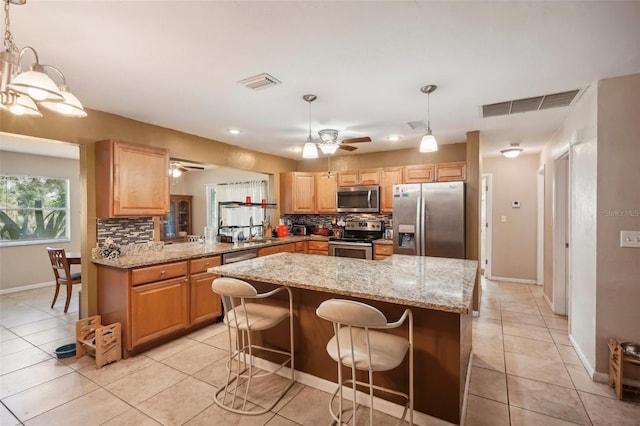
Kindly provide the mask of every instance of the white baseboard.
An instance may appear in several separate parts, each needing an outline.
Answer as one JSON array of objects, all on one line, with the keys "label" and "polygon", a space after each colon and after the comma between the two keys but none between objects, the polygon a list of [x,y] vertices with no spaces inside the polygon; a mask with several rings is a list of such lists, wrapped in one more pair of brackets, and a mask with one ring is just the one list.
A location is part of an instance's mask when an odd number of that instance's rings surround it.
[{"label": "white baseboard", "polygon": [[489,279],[493,281],[500,281],[516,283],[527,284],[537,284],[536,280],[524,279],[515,278],[503,277],[495,276],[491,276]]},{"label": "white baseboard", "polygon": [[[336,383],[312,375],[301,371],[295,371],[294,376],[295,381],[310,387],[332,394],[336,391]],[[374,403],[375,409],[396,418],[400,418],[405,407],[377,397],[374,397]],[[446,426],[454,424],[418,411],[414,409],[414,424],[423,426],[432,425]],[[254,356],[254,365],[259,368],[269,371],[274,371],[280,367],[280,365]],[[363,392],[357,391],[356,399],[358,400],[358,404],[369,406],[369,395]],[[290,369],[286,367],[282,367],[276,374],[288,378],[290,375]],[[345,399],[351,400],[351,388],[343,388],[343,395]],[[470,371],[471,365],[469,366],[467,378],[467,390]],[[466,393],[465,400],[464,404],[466,404]],[[463,413],[465,408],[463,407]]]},{"label": "white baseboard", "polygon": [[0,295],[14,293],[22,291],[41,288],[55,285],[55,281],[49,281],[47,282],[37,283],[24,286],[16,287],[5,289],[0,289]]}]

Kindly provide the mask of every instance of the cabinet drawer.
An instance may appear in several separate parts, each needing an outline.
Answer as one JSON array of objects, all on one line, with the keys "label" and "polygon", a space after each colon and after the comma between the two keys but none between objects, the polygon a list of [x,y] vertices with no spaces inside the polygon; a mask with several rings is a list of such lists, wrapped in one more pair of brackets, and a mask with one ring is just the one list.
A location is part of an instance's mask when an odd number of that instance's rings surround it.
[{"label": "cabinet drawer", "polygon": [[207,257],[206,258],[196,259],[190,260],[190,273],[193,274],[202,272],[206,272],[208,268],[221,265],[221,256],[217,256]]},{"label": "cabinet drawer", "polygon": [[308,250],[310,251],[314,250],[315,251],[327,251],[328,253],[328,242],[326,241],[308,241]]},{"label": "cabinet drawer", "polygon": [[171,278],[187,275],[187,261],[179,262],[153,266],[133,269],[131,272],[131,281],[132,285],[137,285],[155,281],[165,280]]},{"label": "cabinet drawer", "polygon": [[375,244],[374,246],[376,255],[385,255],[387,256],[393,254],[393,247],[392,245],[380,244]]},{"label": "cabinet drawer", "polygon": [[284,252],[288,252],[292,253],[295,251],[295,247],[294,243],[289,243],[287,244],[278,245],[274,246],[264,247],[258,249],[258,257]]}]

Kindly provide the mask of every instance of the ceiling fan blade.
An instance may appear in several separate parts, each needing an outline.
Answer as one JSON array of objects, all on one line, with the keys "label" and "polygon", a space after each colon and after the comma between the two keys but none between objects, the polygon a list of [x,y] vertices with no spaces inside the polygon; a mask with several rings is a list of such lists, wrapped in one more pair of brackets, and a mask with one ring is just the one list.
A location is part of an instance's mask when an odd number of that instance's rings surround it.
[{"label": "ceiling fan blade", "polygon": [[370,142],[372,141],[370,137],[360,137],[356,138],[346,139],[341,142],[345,143],[355,143]]},{"label": "ceiling fan blade", "polygon": [[351,146],[347,145],[341,144],[339,145],[339,149],[342,149],[348,151],[353,151],[359,149],[356,147]]},{"label": "ceiling fan blade", "polygon": [[202,170],[206,169],[204,167],[196,166],[185,165],[184,168],[192,170]]}]

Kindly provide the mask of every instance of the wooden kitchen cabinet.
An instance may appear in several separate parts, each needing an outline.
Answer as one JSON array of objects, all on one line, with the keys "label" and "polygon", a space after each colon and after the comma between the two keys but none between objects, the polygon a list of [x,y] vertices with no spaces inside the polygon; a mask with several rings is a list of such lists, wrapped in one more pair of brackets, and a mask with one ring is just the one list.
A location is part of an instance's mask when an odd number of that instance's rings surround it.
[{"label": "wooden kitchen cabinet", "polygon": [[134,347],[148,343],[167,335],[185,329],[189,326],[188,307],[188,278],[182,277],[131,287],[131,319],[130,330],[131,346]]},{"label": "wooden kitchen cabinet", "polygon": [[392,213],[393,209],[393,185],[403,183],[403,167],[388,167],[381,170],[381,202],[380,209],[381,213]]},{"label": "wooden kitchen cabinet", "polygon": [[373,169],[347,170],[338,172],[338,186],[342,187],[349,186],[363,186],[380,185],[380,169],[375,168]]},{"label": "wooden kitchen cabinet", "polygon": [[335,213],[337,206],[336,194],[337,190],[337,184],[336,173],[317,173],[315,177],[316,208],[316,212],[321,213]]},{"label": "wooden kitchen cabinet", "polygon": [[451,163],[443,163],[435,165],[435,179],[437,182],[456,181],[462,181],[466,180],[466,162],[453,162]]},{"label": "wooden kitchen cabinet", "polygon": [[307,253],[312,254],[328,256],[328,241],[315,241],[311,240],[307,242]]},{"label": "wooden kitchen cabinet", "polygon": [[281,244],[258,248],[258,257],[284,252],[295,253],[295,243],[288,243],[286,244]]},{"label": "wooden kitchen cabinet", "polygon": [[435,165],[431,164],[422,164],[418,165],[414,165],[404,166],[403,171],[403,183],[415,183],[434,182],[435,170]]},{"label": "wooden kitchen cabinet", "polygon": [[299,241],[295,243],[295,253],[306,253],[306,245],[305,241]]},{"label": "wooden kitchen cabinet", "polygon": [[169,214],[161,219],[161,240],[165,241],[178,240],[183,241],[186,235],[192,235],[192,195],[170,195],[170,201]]},{"label": "wooden kitchen cabinet", "polygon": [[281,210],[283,214],[304,213],[315,213],[315,173],[299,172],[280,173],[280,188]]},{"label": "wooden kitchen cabinet", "polygon": [[169,152],[165,149],[112,140],[104,140],[95,143],[95,166],[96,181],[101,188],[96,194],[96,217],[103,218],[149,216],[164,216],[168,214],[169,208]]},{"label": "wooden kitchen cabinet", "polygon": [[374,244],[374,259],[377,260],[383,260],[387,258],[393,254],[393,246],[389,244]]},{"label": "wooden kitchen cabinet", "polygon": [[190,301],[189,305],[190,309],[190,325],[198,324],[212,321],[222,315],[222,304],[220,296],[212,291],[211,285],[213,280],[219,275],[206,272],[208,268],[221,265],[221,256],[218,255],[199,259],[190,260]]}]

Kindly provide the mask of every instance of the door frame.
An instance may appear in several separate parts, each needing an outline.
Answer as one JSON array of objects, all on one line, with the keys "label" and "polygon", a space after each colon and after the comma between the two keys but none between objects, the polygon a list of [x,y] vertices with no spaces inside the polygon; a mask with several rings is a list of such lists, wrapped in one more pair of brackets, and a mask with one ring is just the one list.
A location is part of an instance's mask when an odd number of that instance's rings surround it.
[{"label": "door frame", "polygon": [[[492,181],[493,173],[483,173],[481,176],[481,192],[487,191],[484,205],[485,209],[485,215],[486,223],[481,223],[481,230],[484,230],[485,235],[484,244],[481,243],[481,261],[486,261],[484,265],[480,265],[484,268],[484,276],[488,279],[492,279],[492,228]],[[482,207],[482,201],[481,203],[481,209]]]},{"label": "door frame", "polygon": [[555,314],[562,315],[568,315],[568,291],[570,287],[570,269],[567,264],[570,258],[568,249],[570,230],[570,223],[568,219],[570,212],[570,204],[568,200],[570,192],[570,155],[569,144],[560,150],[554,157],[553,202],[553,292],[552,309]]},{"label": "door frame", "polygon": [[536,281],[538,285],[544,285],[544,227],[545,219],[544,221],[545,211],[545,165],[542,165],[537,172],[537,195],[538,199],[537,204],[537,279]]}]

